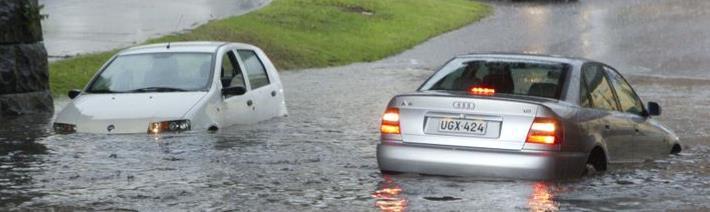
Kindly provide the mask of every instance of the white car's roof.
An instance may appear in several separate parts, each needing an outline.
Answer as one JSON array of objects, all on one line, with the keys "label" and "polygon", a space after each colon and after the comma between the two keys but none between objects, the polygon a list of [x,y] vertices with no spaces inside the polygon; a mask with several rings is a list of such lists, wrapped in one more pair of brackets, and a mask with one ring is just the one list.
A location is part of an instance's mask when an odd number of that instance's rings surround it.
[{"label": "white car's roof", "polygon": [[178,42],[164,43],[152,44],[134,47],[123,50],[117,54],[122,55],[149,53],[172,52],[197,52],[214,53],[221,47],[227,45],[231,45],[242,46],[248,48],[253,46],[248,44],[238,43],[217,42],[203,41],[196,42]]}]

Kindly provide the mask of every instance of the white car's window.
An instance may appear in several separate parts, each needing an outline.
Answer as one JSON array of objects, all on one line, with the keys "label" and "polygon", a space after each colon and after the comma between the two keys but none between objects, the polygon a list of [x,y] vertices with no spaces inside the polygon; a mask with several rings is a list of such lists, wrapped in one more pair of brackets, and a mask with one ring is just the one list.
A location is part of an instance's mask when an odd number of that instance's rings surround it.
[{"label": "white car's window", "polygon": [[268,85],[270,81],[266,72],[266,70],[263,64],[254,51],[246,50],[238,50],[238,53],[244,64],[249,80],[252,89],[256,89]]},{"label": "white car's window", "polygon": [[582,77],[584,82],[589,90],[591,98],[591,104],[593,108],[608,110],[617,110],[617,105],[612,89],[606,76],[600,66],[596,65],[588,65],[583,67],[582,73]]},{"label": "white car's window", "polygon": [[458,91],[465,91],[472,87],[478,86],[494,88],[496,93],[542,97],[559,99],[565,80],[569,65],[558,63],[548,63],[524,61],[484,61],[474,60],[472,61],[452,61],[453,65],[449,64],[436,73],[432,78],[428,80],[420,90],[435,90]]},{"label": "white car's window", "polygon": [[223,88],[230,87],[236,87],[238,86],[246,88],[246,86],[243,73],[240,68],[239,64],[237,61],[237,59],[232,51],[228,51],[227,53],[223,55],[221,69],[221,81]]},{"label": "white car's window", "polygon": [[643,103],[638,97],[632,88],[616,71],[607,68],[607,72],[618,97],[619,103],[621,107],[621,111],[638,115],[642,115],[644,111]]},{"label": "white car's window", "polygon": [[87,91],[91,93],[114,93],[137,92],[167,92],[190,91],[207,90],[210,80],[212,63],[213,59],[212,54],[208,53],[150,53],[148,54],[125,55],[116,57],[101,73],[92,83]]}]

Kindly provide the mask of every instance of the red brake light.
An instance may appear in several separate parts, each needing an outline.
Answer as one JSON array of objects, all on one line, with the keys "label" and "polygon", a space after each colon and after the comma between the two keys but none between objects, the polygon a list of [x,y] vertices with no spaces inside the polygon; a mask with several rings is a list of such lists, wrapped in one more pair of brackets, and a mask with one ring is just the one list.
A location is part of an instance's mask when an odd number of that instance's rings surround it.
[{"label": "red brake light", "polygon": [[381,127],[380,129],[382,134],[400,134],[400,122],[399,109],[397,108],[388,108],[382,117],[382,122]]},{"label": "red brake light", "polygon": [[493,96],[495,93],[495,89],[486,87],[475,86],[468,88],[468,93],[472,95],[489,96]]},{"label": "red brake light", "polygon": [[560,123],[556,119],[550,118],[541,118],[537,117],[533,122],[529,131],[526,141],[527,143],[548,144],[560,144],[562,137],[562,129]]}]

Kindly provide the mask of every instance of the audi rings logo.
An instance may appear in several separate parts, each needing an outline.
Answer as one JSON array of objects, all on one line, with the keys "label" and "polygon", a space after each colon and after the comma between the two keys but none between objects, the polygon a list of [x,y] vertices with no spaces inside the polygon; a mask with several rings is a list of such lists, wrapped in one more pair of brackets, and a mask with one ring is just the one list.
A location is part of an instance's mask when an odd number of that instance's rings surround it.
[{"label": "audi rings logo", "polygon": [[470,110],[474,110],[476,106],[475,103],[469,102],[453,102],[453,108],[458,109]]}]

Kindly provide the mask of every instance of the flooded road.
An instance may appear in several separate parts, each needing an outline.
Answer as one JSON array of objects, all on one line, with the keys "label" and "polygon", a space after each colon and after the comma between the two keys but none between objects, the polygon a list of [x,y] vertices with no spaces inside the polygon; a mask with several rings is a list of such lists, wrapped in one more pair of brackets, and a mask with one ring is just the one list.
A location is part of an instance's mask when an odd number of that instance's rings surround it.
[{"label": "flooded road", "polygon": [[[686,42],[668,43],[674,36],[691,35],[676,25],[706,24],[701,11],[710,11],[710,5],[701,1],[637,1],[599,0],[570,3],[523,3],[495,2],[496,14],[482,22],[445,34],[399,55],[378,62],[325,69],[282,72],[290,115],[251,126],[234,126],[214,134],[200,133],[154,137],[146,135],[112,136],[79,134],[55,135],[49,132],[46,118],[29,117],[18,120],[3,120],[0,129],[0,209],[133,210],[145,211],[168,210],[310,211],[396,211],[403,208],[412,211],[536,211],[699,210],[710,210],[710,113],[706,112],[710,99],[710,78],[706,71],[709,54],[702,46],[708,39],[709,28],[693,37],[682,37]],[[572,55],[607,61],[628,77],[644,100],[661,102],[664,113],[659,120],[675,131],[685,143],[685,151],[680,155],[641,163],[612,165],[609,172],[571,181],[549,182],[506,180],[494,181],[471,178],[424,176],[413,174],[383,176],[379,174],[375,158],[375,146],[378,136],[378,119],[391,95],[413,90],[445,60],[459,53],[490,50],[517,51]],[[647,11],[676,11],[684,8],[697,13],[675,14],[673,22],[659,22],[668,13]],[[690,27],[691,32],[703,27]]]},{"label": "flooded road", "polygon": [[268,4],[271,0],[153,0],[149,1],[139,0],[39,0],[40,4],[44,5],[43,14],[50,15],[42,22],[46,49],[51,58],[59,58],[75,55],[122,48],[140,43],[150,38],[193,28],[210,20],[243,14],[262,7]]}]

